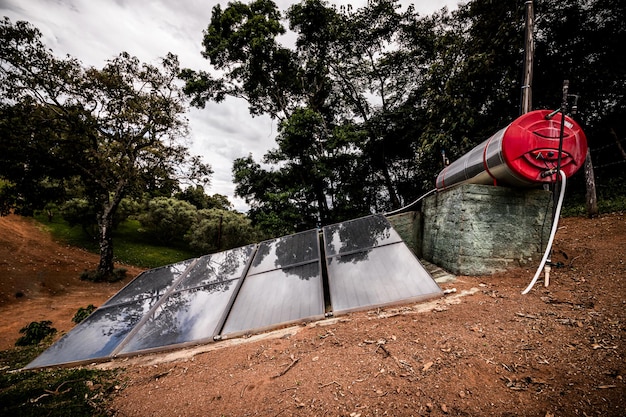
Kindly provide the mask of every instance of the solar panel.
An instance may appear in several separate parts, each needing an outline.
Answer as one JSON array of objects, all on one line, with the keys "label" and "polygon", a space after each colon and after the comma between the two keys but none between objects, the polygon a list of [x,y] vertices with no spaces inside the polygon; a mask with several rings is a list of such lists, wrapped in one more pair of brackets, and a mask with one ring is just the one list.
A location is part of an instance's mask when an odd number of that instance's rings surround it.
[{"label": "solar panel", "polygon": [[235,279],[173,293],[163,302],[122,348],[118,353],[130,353],[143,350],[166,347],[174,345],[211,340],[217,334],[239,280]]},{"label": "solar panel", "polygon": [[315,229],[264,242],[260,244],[249,271],[243,283],[222,331],[222,335],[230,335],[274,327],[283,324],[316,317],[324,317],[324,302],[318,234]]},{"label": "solar panel", "polygon": [[325,313],[324,287],[322,265],[326,267],[330,303],[335,314],[371,307],[420,300],[441,295],[442,291],[384,217],[376,215],[323,227],[324,255],[321,254],[318,230],[312,230],[189,260],[143,272],[90,316],[65,335],[25,368],[33,368],[106,359],[111,357],[206,342],[218,336],[230,337],[251,332],[257,332],[303,320],[323,318]]},{"label": "solar panel", "polygon": [[217,282],[221,282],[233,279],[240,278],[245,272],[248,266],[250,257],[253,255],[256,245],[246,246],[218,253],[202,256],[190,270],[188,274],[178,284],[175,289],[176,291],[198,287]]},{"label": "solar panel", "polygon": [[319,241],[316,229],[307,231],[270,240],[261,243],[255,256],[248,275],[256,274],[276,269],[284,268],[292,265],[305,263],[319,260]]},{"label": "solar panel", "polygon": [[160,348],[173,345],[193,343],[210,340],[218,334],[228,312],[243,275],[248,269],[256,244],[201,257],[180,281],[175,288],[129,339],[119,351],[119,353],[130,353],[136,351]]},{"label": "solar panel", "polygon": [[326,254],[326,257],[342,254],[357,252],[361,252],[368,249],[388,244],[402,242],[402,238],[399,235],[391,226],[385,217],[378,215],[374,215],[327,226],[323,228]]},{"label": "solar panel", "polygon": [[150,309],[158,302],[158,298],[147,298],[109,307],[102,307],[98,309],[25,367],[27,369],[69,363],[104,359],[110,356],[115,349]]},{"label": "solar panel", "polygon": [[335,314],[403,302],[417,301],[442,295],[442,291],[433,279],[383,216],[375,215],[325,227],[323,233],[326,251],[325,255],[328,277],[331,304]]},{"label": "solar panel", "polygon": [[108,306],[146,298],[157,297],[162,297],[172,285],[187,269],[196,259],[190,259],[178,263],[145,271],[139,275],[126,286],[104,304],[103,306]]},{"label": "solar panel", "polygon": [[210,338],[217,334],[224,320],[237,286],[248,267],[256,245],[243,247],[146,271],[139,275],[92,314],[26,367],[30,368],[108,358],[119,354],[154,348],[158,348]]}]

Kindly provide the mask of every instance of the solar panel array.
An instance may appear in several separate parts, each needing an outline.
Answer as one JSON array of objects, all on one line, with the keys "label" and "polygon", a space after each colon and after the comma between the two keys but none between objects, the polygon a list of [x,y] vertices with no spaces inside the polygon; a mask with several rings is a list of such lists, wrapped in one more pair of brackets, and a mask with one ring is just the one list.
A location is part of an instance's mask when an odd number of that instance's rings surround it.
[{"label": "solar panel array", "polygon": [[[323,227],[323,246],[316,229],[193,259],[143,272],[86,319],[65,335],[26,367],[31,368],[105,360],[120,355],[128,355],[207,342],[222,338],[257,332],[304,320],[322,319],[327,312],[338,314],[361,309],[440,296],[442,291],[384,217],[377,215]],[[327,272],[329,294],[324,298],[324,267]]]}]

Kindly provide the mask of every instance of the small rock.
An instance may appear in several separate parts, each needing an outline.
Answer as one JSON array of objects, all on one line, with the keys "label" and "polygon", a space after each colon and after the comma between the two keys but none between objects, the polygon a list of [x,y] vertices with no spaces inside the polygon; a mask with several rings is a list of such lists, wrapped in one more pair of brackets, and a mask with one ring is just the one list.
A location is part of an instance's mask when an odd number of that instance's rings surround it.
[{"label": "small rock", "polygon": [[442,412],[446,414],[448,413],[448,410],[446,405],[444,404],[442,404],[441,407]]}]

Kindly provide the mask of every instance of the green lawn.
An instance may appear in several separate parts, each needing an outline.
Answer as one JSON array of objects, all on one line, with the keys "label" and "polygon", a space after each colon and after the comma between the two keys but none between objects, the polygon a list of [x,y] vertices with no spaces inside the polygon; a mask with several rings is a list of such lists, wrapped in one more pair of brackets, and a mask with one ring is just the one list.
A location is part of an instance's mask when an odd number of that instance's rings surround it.
[{"label": "green lawn", "polygon": [[[115,261],[144,268],[153,268],[177,262],[198,256],[198,254],[191,251],[182,245],[174,246],[165,246],[156,244],[154,239],[141,230],[139,222],[135,220],[126,220],[118,226],[113,235]],[[95,237],[95,230],[86,232],[79,226],[70,226],[58,216],[49,221],[45,215],[34,216],[43,228],[51,233],[54,239],[88,250],[94,253],[98,253],[98,246]]]}]

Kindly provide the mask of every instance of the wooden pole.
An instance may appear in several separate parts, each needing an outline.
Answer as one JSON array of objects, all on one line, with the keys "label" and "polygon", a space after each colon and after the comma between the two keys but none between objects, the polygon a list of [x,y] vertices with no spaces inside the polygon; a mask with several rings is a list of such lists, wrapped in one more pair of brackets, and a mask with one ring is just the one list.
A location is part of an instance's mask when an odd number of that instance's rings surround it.
[{"label": "wooden pole", "polygon": [[592,162],[589,149],[585,158],[584,167],[584,172],[586,184],[586,209],[589,219],[598,215],[598,210],[596,193],[595,178]]},{"label": "wooden pole", "polygon": [[532,110],[532,88],[533,68],[534,46],[534,38],[533,34],[534,30],[534,15],[533,0],[528,0],[525,2],[526,8],[525,43],[524,72],[522,87],[522,96],[520,113],[524,114]]}]

